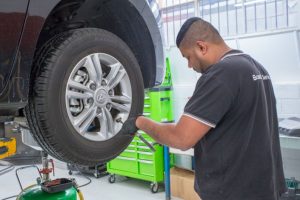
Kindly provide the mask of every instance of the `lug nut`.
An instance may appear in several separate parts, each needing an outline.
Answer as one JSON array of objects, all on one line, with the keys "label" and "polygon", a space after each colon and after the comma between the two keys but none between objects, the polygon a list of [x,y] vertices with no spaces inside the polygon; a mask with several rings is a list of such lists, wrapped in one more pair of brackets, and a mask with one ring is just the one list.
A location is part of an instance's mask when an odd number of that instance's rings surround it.
[{"label": "lug nut", "polygon": [[109,90],[108,93],[111,97],[113,95],[113,91],[111,90]]},{"label": "lug nut", "polygon": [[100,114],[101,112],[101,108],[97,108],[97,114]]},{"label": "lug nut", "polygon": [[101,84],[102,86],[106,86],[106,81],[104,80],[102,80]]},{"label": "lug nut", "polygon": [[89,98],[88,101],[89,104],[93,104],[94,102],[95,101],[91,98]]},{"label": "lug nut", "polygon": [[90,87],[91,90],[96,90],[96,85],[95,84],[91,84]]},{"label": "lug nut", "polygon": [[107,109],[110,109],[111,108],[111,104],[109,102],[106,106]]}]

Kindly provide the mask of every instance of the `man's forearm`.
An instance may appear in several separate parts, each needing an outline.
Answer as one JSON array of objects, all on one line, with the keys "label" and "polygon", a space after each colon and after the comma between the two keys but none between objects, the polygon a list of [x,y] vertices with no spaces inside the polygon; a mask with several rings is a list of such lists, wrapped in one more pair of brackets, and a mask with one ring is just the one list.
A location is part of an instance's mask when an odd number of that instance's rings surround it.
[{"label": "man's forearm", "polygon": [[180,133],[176,132],[176,126],[177,125],[168,123],[169,124],[159,123],[155,122],[147,118],[143,117],[139,117],[136,123],[137,127],[145,132],[149,135],[155,140],[159,143],[165,145],[176,148],[184,150],[188,149],[187,148],[184,142],[184,138]]}]

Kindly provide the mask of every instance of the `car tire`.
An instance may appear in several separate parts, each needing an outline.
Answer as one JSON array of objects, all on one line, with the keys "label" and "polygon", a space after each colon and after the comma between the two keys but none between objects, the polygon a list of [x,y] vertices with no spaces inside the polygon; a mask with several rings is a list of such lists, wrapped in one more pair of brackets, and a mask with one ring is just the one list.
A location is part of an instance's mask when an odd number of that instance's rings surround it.
[{"label": "car tire", "polygon": [[[143,80],[139,65],[134,55],[125,42],[115,35],[110,32],[104,30],[93,28],[84,28],[65,32],[57,35],[44,44],[44,46],[36,53],[34,65],[34,69],[31,74],[31,78],[28,104],[25,110],[25,115],[33,135],[36,140],[43,149],[51,155],[66,162],[89,166],[104,163],[114,158],[122,152],[129,144],[132,140],[133,136],[119,134],[122,125],[117,123],[117,117],[120,115],[123,121],[130,117],[141,113],[143,109],[144,91]],[[89,58],[92,58],[94,66],[96,66],[95,61],[98,57],[101,63],[102,56],[106,64],[99,66],[103,71],[95,77],[100,77],[103,75],[100,86],[96,84],[98,88],[91,90],[88,89],[88,94],[83,92],[82,99],[76,99],[70,95],[73,91],[80,93],[83,91],[77,90],[70,86],[78,75],[85,77],[88,82],[89,86],[83,85],[89,88],[93,85],[92,81],[95,79],[86,66]],[[84,111],[89,109],[95,111],[97,116],[92,122],[96,128],[94,132],[90,130],[93,125],[85,126],[80,130],[74,121],[82,115]],[[117,97],[117,93],[122,96],[125,90],[129,101],[112,102],[112,96]],[[120,71],[115,70],[112,63],[117,61]],[[119,83],[119,78],[114,78],[113,69],[117,72],[117,77],[123,77]],[[120,102],[124,103],[125,111],[119,108],[121,103]],[[102,82],[107,83],[105,87],[107,90],[102,89]],[[83,122],[88,124],[90,120],[88,118]],[[91,97],[86,100],[85,94],[87,94]],[[74,109],[73,101],[75,101],[76,109]],[[100,131],[105,128],[105,134]],[[105,125],[106,120],[111,123]],[[83,81],[79,84],[88,84]],[[115,88],[109,89],[113,84]],[[79,112],[74,114],[75,110]],[[80,64],[84,67],[80,68]],[[107,81],[103,81],[106,77]]]}]

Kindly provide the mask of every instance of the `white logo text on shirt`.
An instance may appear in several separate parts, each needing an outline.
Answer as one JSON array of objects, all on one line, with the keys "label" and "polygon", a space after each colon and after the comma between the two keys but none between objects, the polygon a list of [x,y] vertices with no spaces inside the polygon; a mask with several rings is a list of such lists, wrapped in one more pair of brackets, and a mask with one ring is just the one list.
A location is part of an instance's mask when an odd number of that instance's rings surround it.
[{"label": "white logo text on shirt", "polygon": [[260,75],[252,75],[254,81],[259,80],[270,80],[271,79],[269,75],[264,75],[258,74]]}]

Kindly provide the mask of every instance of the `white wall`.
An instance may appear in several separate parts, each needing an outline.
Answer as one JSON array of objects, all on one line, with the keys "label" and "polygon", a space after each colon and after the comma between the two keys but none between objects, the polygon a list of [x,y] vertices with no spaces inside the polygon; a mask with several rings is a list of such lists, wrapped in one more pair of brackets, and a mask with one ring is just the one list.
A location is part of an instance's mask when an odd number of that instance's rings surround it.
[{"label": "white wall", "polygon": [[[227,44],[233,48],[240,49],[253,57],[262,64],[269,72],[273,82],[275,93],[277,100],[278,117],[288,117],[295,116],[300,117],[300,30],[294,29],[289,31],[268,33],[268,34],[251,35],[240,37],[226,39]],[[192,95],[198,75],[190,69],[188,69],[186,60],[182,57],[176,46],[166,49],[166,55],[170,58],[172,70],[174,89],[174,97],[175,119],[178,120],[188,99],[188,97]]]},{"label": "white wall", "polygon": [[165,50],[166,54],[170,59],[171,68],[173,85],[174,90],[173,93],[173,97],[174,113],[175,121],[177,121],[181,115],[183,111],[184,107],[187,102],[189,97],[192,96],[197,79],[198,75],[192,70],[188,68],[186,59],[183,58],[180,52],[177,47],[172,47]]},{"label": "white wall", "polygon": [[300,51],[299,41],[300,31],[295,29],[289,31],[269,33],[264,35],[255,35],[225,40],[231,47],[240,49],[249,54],[258,61],[267,69],[271,76],[277,101],[278,117],[288,117],[295,116],[300,117],[300,56],[299,49]]}]

